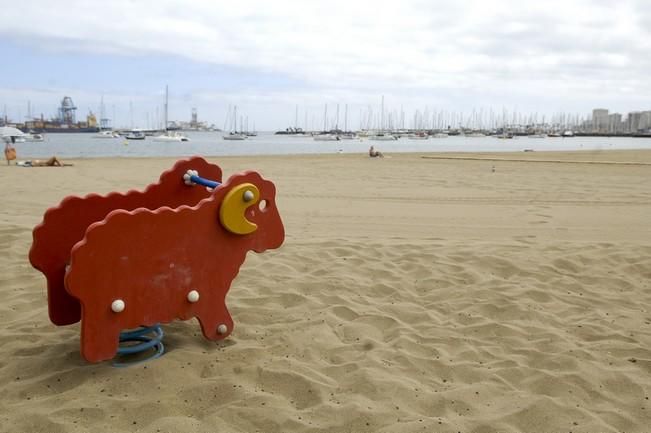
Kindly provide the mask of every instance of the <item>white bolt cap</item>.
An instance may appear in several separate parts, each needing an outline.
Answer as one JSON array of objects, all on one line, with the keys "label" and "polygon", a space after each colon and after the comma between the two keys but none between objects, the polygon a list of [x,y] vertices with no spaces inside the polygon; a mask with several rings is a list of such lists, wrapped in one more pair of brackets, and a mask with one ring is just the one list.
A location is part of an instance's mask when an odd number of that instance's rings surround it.
[{"label": "white bolt cap", "polygon": [[252,191],[248,190],[246,190],[243,195],[243,198],[245,202],[248,202],[254,199],[254,194]]},{"label": "white bolt cap", "polygon": [[199,295],[198,291],[195,290],[191,290],[187,295],[187,300],[192,303],[196,303],[199,299]]},{"label": "white bolt cap", "polygon": [[183,176],[184,183],[187,185],[193,185],[193,183],[191,180],[191,176],[198,176],[198,172],[195,170],[187,170],[185,174]]},{"label": "white bolt cap", "polygon": [[221,335],[223,335],[227,333],[228,331],[228,327],[224,324],[220,324],[217,328],[217,332]]},{"label": "white bolt cap", "polygon": [[111,307],[112,311],[116,313],[120,313],[120,312],[124,311],[125,307],[126,306],[124,301],[120,299],[119,299],[112,301]]}]

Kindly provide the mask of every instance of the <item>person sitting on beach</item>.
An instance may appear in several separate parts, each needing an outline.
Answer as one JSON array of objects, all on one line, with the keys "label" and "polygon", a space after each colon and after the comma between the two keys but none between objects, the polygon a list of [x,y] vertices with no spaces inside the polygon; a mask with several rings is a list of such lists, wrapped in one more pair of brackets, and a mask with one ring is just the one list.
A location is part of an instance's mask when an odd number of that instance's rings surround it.
[{"label": "person sitting on beach", "polygon": [[4,152],[6,160],[7,160],[7,165],[10,165],[10,161],[15,160],[16,158],[16,151],[14,147],[10,144],[15,141],[14,137],[11,137],[11,141],[6,141],[5,146]]},{"label": "person sitting on beach", "polygon": [[56,166],[61,167],[65,165],[71,165],[69,164],[64,164],[59,160],[58,160],[56,156],[52,156],[52,157],[45,161],[41,160],[36,160],[26,161],[18,163],[18,165],[28,167],[37,167]]},{"label": "person sitting on beach", "polygon": [[370,146],[369,151],[369,157],[382,157],[384,156],[381,152],[374,149],[374,146]]}]

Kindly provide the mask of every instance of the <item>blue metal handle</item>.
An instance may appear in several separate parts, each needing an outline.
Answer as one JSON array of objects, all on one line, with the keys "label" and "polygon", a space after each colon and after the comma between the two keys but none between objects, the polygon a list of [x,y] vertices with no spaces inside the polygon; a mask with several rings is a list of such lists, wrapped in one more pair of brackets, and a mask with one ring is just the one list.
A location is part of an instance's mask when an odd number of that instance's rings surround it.
[{"label": "blue metal handle", "polygon": [[193,183],[208,187],[213,189],[221,185],[221,183],[207,179],[194,175],[190,175],[190,179]]}]

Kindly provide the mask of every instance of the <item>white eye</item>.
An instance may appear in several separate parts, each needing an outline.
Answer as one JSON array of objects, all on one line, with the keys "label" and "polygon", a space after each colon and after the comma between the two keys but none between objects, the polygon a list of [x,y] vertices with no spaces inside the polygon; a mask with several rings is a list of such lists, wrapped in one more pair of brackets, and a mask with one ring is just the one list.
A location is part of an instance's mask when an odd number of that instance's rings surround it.
[{"label": "white eye", "polygon": [[187,295],[187,300],[192,303],[196,303],[199,299],[199,295],[198,291],[195,290],[191,290]]},{"label": "white eye", "polygon": [[220,335],[224,335],[228,330],[228,327],[224,324],[220,324],[217,329],[217,331]]},{"label": "white eye", "polygon": [[112,301],[111,307],[112,311],[116,313],[120,313],[120,312],[124,311],[125,307],[126,306],[124,301],[120,299],[119,299]]},{"label": "white eye", "polygon": [[254,194],[252,191],[248,190],[246,190],[243,195],[243,200],[246,202],[248,202],[254,199]]}]

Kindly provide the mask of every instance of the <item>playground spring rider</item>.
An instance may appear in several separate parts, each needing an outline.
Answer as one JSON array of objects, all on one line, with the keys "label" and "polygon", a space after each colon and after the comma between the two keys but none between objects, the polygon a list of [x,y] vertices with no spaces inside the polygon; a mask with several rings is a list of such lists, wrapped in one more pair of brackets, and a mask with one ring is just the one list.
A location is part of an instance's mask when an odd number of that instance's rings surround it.
[{"label": "playground spring rider", "polygon": [[[221,169],[199,157],[179,161],[143,191],[132,190],[124,194],[114,192],[104,196],[93,194],[82,197],[68,196],[57,206],[47,210],[42,222],[34,228],[30,261],[47,279],[49,317],[53,323],[60,326],[81,322],[81,352],[86,361],[97,362],[110,359],[117,355],[153,349],[153,358],[163,353],[161,323],[198,317],[204,337],[213,341],[227,337],[233,331],[233,321],[225,305],[225,297],[249,250],[259,252],[280,247],[284,239],[284,228],[275,203],[275,186],[255,172],[249,171],[234,175],[223,183]],[[141,342],[120,347],[119,342]],[[127,328],[137,330],[120,333]]]}]

